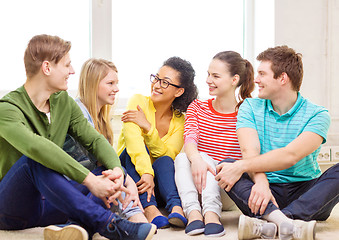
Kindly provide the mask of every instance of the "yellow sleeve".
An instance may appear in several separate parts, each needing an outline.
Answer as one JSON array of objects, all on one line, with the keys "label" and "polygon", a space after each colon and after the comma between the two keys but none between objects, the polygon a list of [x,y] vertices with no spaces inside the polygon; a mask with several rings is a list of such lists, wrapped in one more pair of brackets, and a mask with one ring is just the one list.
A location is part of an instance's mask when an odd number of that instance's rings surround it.
[{"label": "yellow sleeve", "polygon": [[183,146],[184,141],[183,137],[184,129],[184,116],[176,117],[173,113],[173,118],[170,125],[168,132],[163,138],[160,138],[157,130],[153,124],[148,134],[144,134],[144,139],[152,157],[156,159],[162,156],[169,156],[174,160],[177,155],[181,150]]},{"label": "yellow sleeve", "polygon": [[[136,170],[141,177],[144,173],[148,173],[154,176],[154,172],[152,166],[151,158],[147,152],[144,140],[143,132],[141,128],[136,124],[131,122],[126,122],[128,123],[123,123],[122,130],[122,136],[124,144],[127,152],[131,158],[132,163],[135,165]],[[154,112],[149,104],[147,97],[138,94],[133,96],[129,101],[127,107],[128,110],[137,110],[137,105],[139,105],[143,110],[148,121],[152,124],[152,119],[151,121],[152,114],[154,119]],[[119,142],[119,145],[123,145],[123,143]]]}]

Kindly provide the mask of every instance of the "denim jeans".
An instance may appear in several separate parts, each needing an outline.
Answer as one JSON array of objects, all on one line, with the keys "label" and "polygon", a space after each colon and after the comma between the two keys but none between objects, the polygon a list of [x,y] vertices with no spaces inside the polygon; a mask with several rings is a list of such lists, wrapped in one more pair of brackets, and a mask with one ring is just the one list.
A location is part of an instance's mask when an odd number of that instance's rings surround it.
[{"label": "denim jeans", "polygon": [[[159,158],[154,162],[152,166],[154,171],[154,179],[155,187],[154,191],[156,196],[152,195],[150,202],[147,202],[147,191],[139,195],[140,200],[144,209],[148,206],[153,205],[157,206],[157,202],[165,202],[165,208],[169,213],[175,205],[181,207],[181,203],[176,186],[174,178],[174,162],[169,156],[164,156]],[[125,149],[120,156],[121,164],[136,183],[142,178],[140,176],[135,169],[135,165],[131,161],[131,159]]]},{"label": "denim jeans", "polygon": [[104,208],[102,201],[91,194],[86,187],[73,181],[69,181],[62,175],[23,155],[10,169],[0,183],[0,229],[9,230],[15,230],[33,227],[64,223],[69,219],[71,219],[83,225],[88,231],[95,232],[104,232],[108,223],[115,215],[109,210]]},{"label": "denim jeans", "polygon": [[[339,164],[336,164],[327,170],[318,178],[308,181],[288,183],[270,183],[270,189],[279,206],[279,208],[287,217],[294,219],[299,219],[308,221],[315,220],[324,221],[329,217],[333,208],[339,201]],[[260,215],[258,214],[253,214],[248,206],[248,201],[252,187],[254,184],[246,172],[244,173],[228,194],[242,212],[244,214],[252,217]],[[274,210],[278,209],[274,204],[270,201],[263,215],[268,214]],[[221,162],[234,162],[234,159],[226,159]]]}]

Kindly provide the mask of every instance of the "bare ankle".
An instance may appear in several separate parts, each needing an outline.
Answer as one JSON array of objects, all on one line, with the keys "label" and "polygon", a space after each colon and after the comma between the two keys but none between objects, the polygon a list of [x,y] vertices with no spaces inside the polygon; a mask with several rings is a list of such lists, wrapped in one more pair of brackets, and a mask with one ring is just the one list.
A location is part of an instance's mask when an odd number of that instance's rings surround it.
[{"label": "bare ankle", "polygon": [[136,214],[132,216],[129,218],[128,219],[129,221],[137,223],[147,223],[148,221],[148,220],[143,213],[139,213],[137,214]]},{"label": "bare ankle", "polygon": [[196,210],[192,210],[189,214],[188,219],[188,223],[190,223],[196,220],[198,220],[203,221],[203,217],[200,211]]},{"label": "bare ankle", "polygon": [[145,210],[144,214],[148,221],[151,222],[154,218],[158,216],[162,216],[162,215],[158,208],[154,205],[151,205],[149,206],[143,209]]},{"label": "bare ankle", "polygon": [[206,212],[204,216],[205,222],[205,224],[212,223],[214,223],[221,224],[219,216],[215,212],[209,211],[207,212]]},{"label": "bare ankle", "polygon": [[172,209],[171,213],[178,213],[182,215],[184,215],[184,213],[182,207],[178,206],[174,206]]}]

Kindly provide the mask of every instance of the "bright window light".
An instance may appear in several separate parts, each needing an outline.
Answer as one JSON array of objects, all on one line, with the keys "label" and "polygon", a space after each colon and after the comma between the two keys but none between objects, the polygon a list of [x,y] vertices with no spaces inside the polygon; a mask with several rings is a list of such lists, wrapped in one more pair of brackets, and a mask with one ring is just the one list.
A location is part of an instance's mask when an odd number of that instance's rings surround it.
[{"label": "bright window light", "polygon": [[166,59],[173,56],[178,56],[191,62],[196,72],[196,82],[198,86],[200,98],[208,98],[208,89],[205,82],[207,75],[208,66],[213,56],[220,51],[231,50],[236,51],[243,55],[243,34],[244,30],[243,15],[244,10],[243,1],[221,0],[200,1],[192,0],[175,0],[169,1],[149,0],[145,1],[135,0],[128,1],[112,1],[112,60],[117,66],[119,74],[120,99],[128,98],[135,93],[150,94],[149,74],[156,73]]},{"label": "bright window light", "polygon": [[25,82],[26,78],[23,60],[24,52],[30,39],[35,35],[42,34],[56,35],[64,39],[72,42],[72,46],[70,55],[76,74],[71,77],[69,81],[69,89],[73,90],[77,89],[80,70],[82,63],[90,57],[90,0],[36,0],[32,1],[22,0],[14,1],[0,1],[0,17],[1,27],[0,50],[1,54],[0,63],[0,70],[1,74],[0,81],[0,94],[13,90],[21,86]]}]

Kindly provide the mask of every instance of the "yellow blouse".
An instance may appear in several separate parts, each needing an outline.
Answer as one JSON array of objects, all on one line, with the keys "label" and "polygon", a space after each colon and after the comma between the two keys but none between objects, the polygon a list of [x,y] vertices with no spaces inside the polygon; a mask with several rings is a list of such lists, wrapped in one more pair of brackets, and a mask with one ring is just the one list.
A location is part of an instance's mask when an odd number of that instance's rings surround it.
[{"label": "yellow blouse", "polygon": [[[177,154],[181,151],[184,142],[183,138],[184,126],[184,114],[178,117],[173,114],[167,134],[160,139],[157,129],[155,127],[155,109],[152,100],[148,97],[136,93],[129,101],[127,107],[128,110],[137,110],[137,106],[139,105],[143,111],[147,119],[151,124],[151,128],[148,133],[144,133],[142,129],[136,124],[132,122],[123,123],[122,130],[118,142],[118,155],[120,155],[126,147],[127,152],[131,158],[132,163],[135,165],[136,170],[140,176],[146,173],[152,174],[154,177],[154,172],[152,166],[153,162],[158,158],[164,156],[169,156],[174,160]],[[149,155],[144,145],[146,145],[150,153]]]}]

